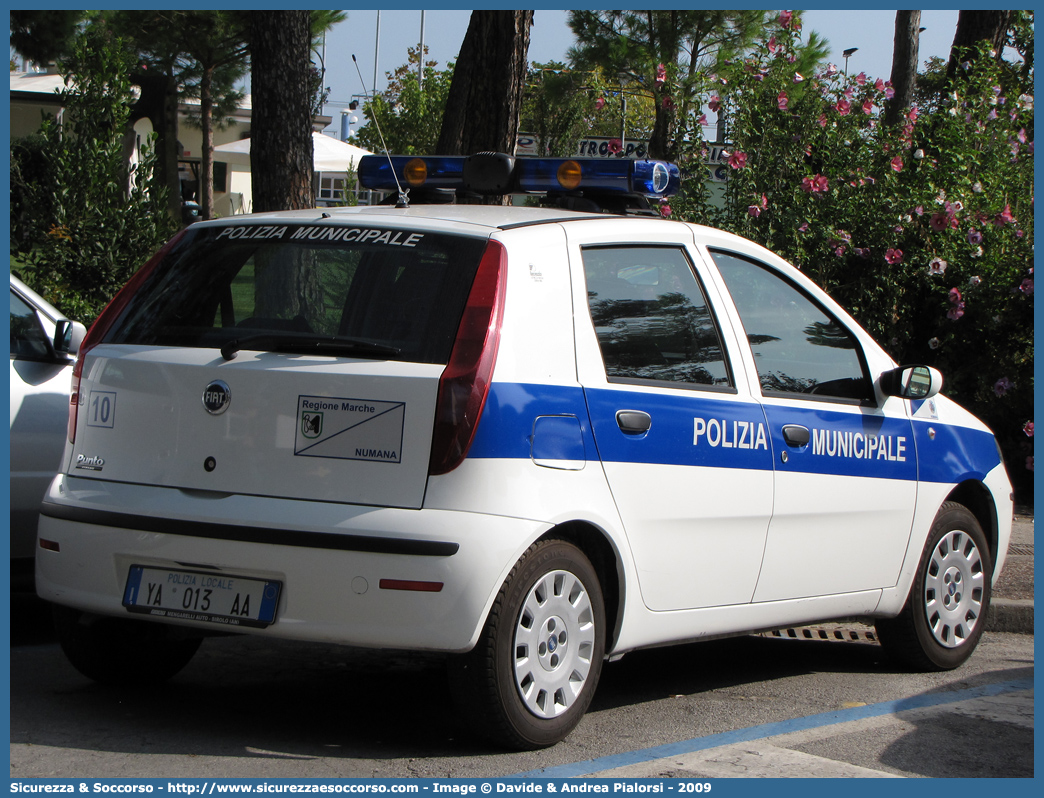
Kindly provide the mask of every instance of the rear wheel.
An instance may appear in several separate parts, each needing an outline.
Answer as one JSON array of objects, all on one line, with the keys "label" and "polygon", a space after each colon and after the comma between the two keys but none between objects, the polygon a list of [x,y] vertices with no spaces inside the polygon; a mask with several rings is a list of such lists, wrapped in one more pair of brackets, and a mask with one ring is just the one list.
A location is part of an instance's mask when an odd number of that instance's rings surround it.
[{"label": "rear wheel", "polygon": [[101,684],[112,686],[139,686],[163,682],[175,675],[190,661],[203,640],[178,627],[130,619],[95,616],[62,606],[55,606],[53,610],[54,625],[62,650],[72,665],[83,675]]},{"label": "rear wheel", "polygon": [[985,535],[973,514],[961,505],[949,501],[941,507],[925,545],[910,594],[900,615],[891,619],[879,619],[876,623],[877,635],[885,649],[907,664],[919,670],[946,670],[955,668],[968,659],[981,637],[991,597],[992,561]]},{"label": "rear wheel", "polygon": [[574,545],[560,540],[537,541],[516,564],[495,601],[476,649],[451,663],[451,678],[460,710],[478,732],[500,744],[513,749],[535,749],[550,746],[564,739],[578,724],[591,702],[600,674],[605,646],[605,619],[603,599],[596,572],[587,557]]}]

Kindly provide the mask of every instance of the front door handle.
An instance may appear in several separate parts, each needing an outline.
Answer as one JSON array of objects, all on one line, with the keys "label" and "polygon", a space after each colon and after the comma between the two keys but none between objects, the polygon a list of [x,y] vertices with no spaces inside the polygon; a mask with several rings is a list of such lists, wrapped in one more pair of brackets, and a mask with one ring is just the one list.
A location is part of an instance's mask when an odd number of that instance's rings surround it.
[{"label": "front door handle", "polygon": [[620,428],[625,434],[634,435],[642,434],[648,431],[651,427],[651,416],[643,411],[633,410],[619,410],[616,414],[616,419]]},{"label": "front door handle", "polygon": [[809,443],[810,437],[810,433],[808,428],[798,425],[785,425],[782,429],[782,434],[785,441],[789,446],[797,448],[804,447]]}]

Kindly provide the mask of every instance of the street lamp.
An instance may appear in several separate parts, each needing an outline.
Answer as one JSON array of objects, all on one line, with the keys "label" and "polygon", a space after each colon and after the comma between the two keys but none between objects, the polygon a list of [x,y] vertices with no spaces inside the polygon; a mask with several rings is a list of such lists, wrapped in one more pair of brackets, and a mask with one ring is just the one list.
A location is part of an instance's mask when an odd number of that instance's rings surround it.
[{"label": "street lamp", "polygon": [[626,124],[627,102],[625,89],[630,79],[630,75],[625,72],[618,72],[618,78],[620,83],[622,104],[621,133],[621,154],[626,155]]},{"label": "street lamp", "polygon": [[848,61],[852,54],[860,48],[854,47],[843,50],[842,54],[845,61],[845,71],[844,73],[847,78],[848,72]]}]

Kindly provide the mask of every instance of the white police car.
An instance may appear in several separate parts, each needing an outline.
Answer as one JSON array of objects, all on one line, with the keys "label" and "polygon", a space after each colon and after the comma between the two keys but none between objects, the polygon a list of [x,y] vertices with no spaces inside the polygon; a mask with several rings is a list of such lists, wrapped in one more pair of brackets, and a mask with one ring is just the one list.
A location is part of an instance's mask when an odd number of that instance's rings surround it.
[{"label": "white police car", "polygon": [[[463,713],[507,746],[530,748],[555,744],[577,724],[592,698],[604,660],[638,648],[837,618],[874,617],[882,643],[918,668],[953,668],[968,658],[979,639],[1010,535],[1011,489],[992,433],[939,392],[941,377],[924,366],[897,366],[842,309],[793,267],[755,244],[721,231],[647,216],[645,195],[662,196],[677,187],[677,169],[654,161],[554,161],[479,155],[470,159],[366,158],[359,168],[365,184],[379,190],[403,181],[426,201],[471,192],[550,191],[555,208],[430,204],[277,213],[198,223],[176,237],[132,279],[89,332],[76,367],[65,465],[47,495],[38,534],[37,591],[55,604],[61,645],[77,669],[102,682],[163,680],[187,664],[206,632],[235,632],[381,648],[448,651]],[[595,206],[625,211],[623,215],[566,210]]]}]

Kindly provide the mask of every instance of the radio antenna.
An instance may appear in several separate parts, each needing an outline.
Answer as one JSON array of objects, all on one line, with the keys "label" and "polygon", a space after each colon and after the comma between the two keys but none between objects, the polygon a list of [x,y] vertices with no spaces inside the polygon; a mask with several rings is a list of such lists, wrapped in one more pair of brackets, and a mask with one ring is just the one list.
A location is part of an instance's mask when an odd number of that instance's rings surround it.
[{"label": "radio antenna", "polygon": [[[408,193],[409,189],[404,190],[399,182],[384,138],[377,119],[377,115],[375,112],[372,118],[381,140],[382,145],[390,167],[392,176],[395,182],[398,192],[398,196],[396,204],[396,208],[409,208]],[[355,66],[365,93],[369,93],[366,88],[355,54],[353,53],[351,57]]]}]

